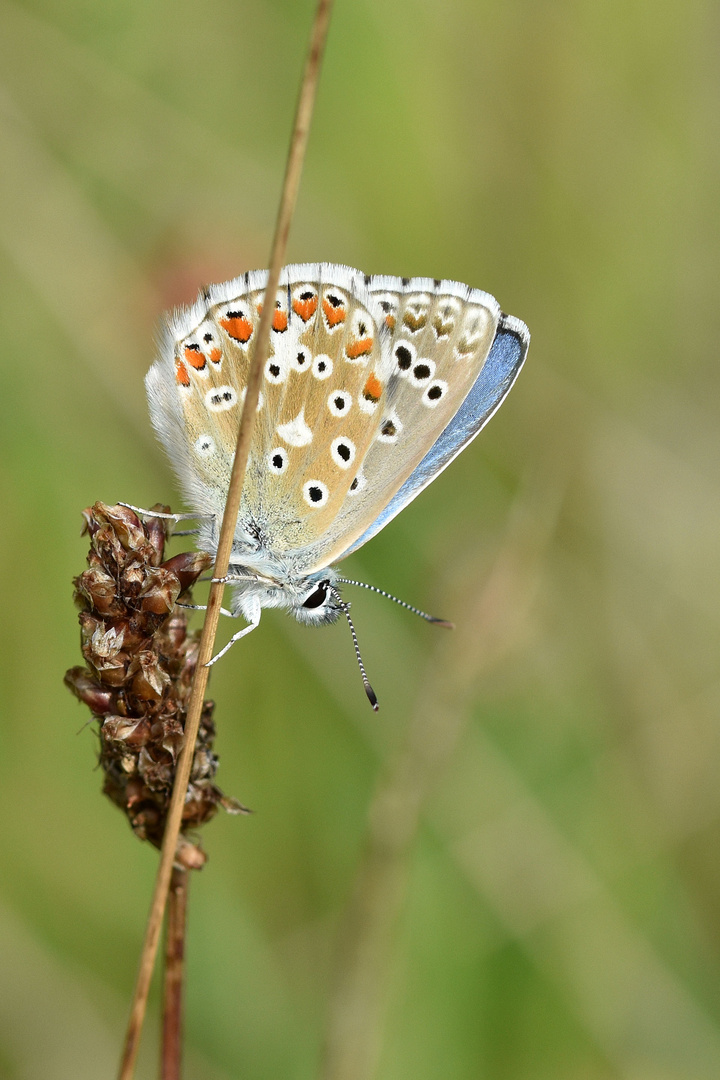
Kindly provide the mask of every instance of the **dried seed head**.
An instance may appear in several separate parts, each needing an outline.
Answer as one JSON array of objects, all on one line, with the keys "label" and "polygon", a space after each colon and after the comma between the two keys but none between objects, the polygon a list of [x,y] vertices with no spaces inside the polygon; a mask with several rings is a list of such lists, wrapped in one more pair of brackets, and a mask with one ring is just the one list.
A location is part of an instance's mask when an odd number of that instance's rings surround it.
[{"label": "dried seed head", "polygon": [[[136,835],[160,848],[171,794],[176,761],[183,744],[185,716],[198,653],[198,634],[188,634],[185,612],[174,604],[212,564],[212,556],[202,552],[185,552],[163,561],[168,529],[165,520],[152,517],[145,525],[131,509],[97,503],[82,513],[91,544],[87,569],[75,581],[75,603],[80,607],[81,647],[87,666],[70,668],[64,682],[90,709],[99,723],[101,766],[105,775],[103,792],[125,812]],[[206,822],[222,807],[230,813],[246,812],[240,803],[223,795],[214,783],[218,760],[212,749],[215,733],[212,701],[204,704],[183,819],[183,834]],[[201,868],[207,856],[185,835],[180,838],[176,858],[186,868]]]}]

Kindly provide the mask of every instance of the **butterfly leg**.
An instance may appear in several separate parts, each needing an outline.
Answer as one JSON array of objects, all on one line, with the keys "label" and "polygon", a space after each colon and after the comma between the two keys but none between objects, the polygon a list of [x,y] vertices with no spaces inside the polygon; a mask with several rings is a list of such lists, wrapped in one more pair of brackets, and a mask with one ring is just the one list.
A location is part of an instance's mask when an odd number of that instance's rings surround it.
[{"label": "butterfly leg", "polygon": [[206,666],[210,667],[228,651],[234,643],[251,632],[259,625],[261,613],[261,606],[259,601],[254,604],[249,616],[250,618],[250,624],[234,635],[226,645],[208,662]]},{"label": "butterfly leg", "polygon": [[[207,605],[200,605],[182,602],[176,602],[176,606],[186,609],[206,611],[207,609]],[[227,617],[235,618],[239,617],[239,613],[234,613],[226,609],[221,607],[219,612],[223,615]]]},{"label": "butterfly leg", "polygon": [[189,520],[214,520],[215,515],[209,514],[188,513],[182,514],[167,513],[141,508],[134,505],[121,501],[119,505],[132,510],[140,516],[151,517],[168,520],[171,520],[176,523],[180,521]]}]

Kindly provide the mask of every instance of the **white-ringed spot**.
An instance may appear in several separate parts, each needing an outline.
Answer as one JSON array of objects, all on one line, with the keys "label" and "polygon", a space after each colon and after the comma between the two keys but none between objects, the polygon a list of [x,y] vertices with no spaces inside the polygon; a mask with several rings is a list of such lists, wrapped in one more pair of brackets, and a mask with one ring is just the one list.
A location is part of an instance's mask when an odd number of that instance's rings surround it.
[{"label": "white-ringed spot", "polygon": [[417,358],[416,347],[409,341],[405,340],[401,340],[394,346],[394,355],[397,373],[405,377],[411,369]]},{"label": "white-ringed spot", "polygon": [[366,486],[367,481],[362,469],[354,478],[350,486],[348,494],[352,496],[356,495],[359,492]]},{"label": "white-ringed spot", "polygon": [[322,381],[330,377],[333,371],[333,363],[331,358],[326,354],[318,354],[315,358],[312,364],[312,373],[315,378]]},{"label": "white-ringed spot", "polygon": [[448,387],[447,381],[437,380],[427,387],[421,398],[422,404],[429,408],[433,408],[437,406],[447,391]]},{"label": "white-ringed spot", "polygon": [[228,385],[212,388],[205,394],[205,404],[210,411],[219,412],[227,410],[233,407],[237,404],[237,394],[234,388]]},{"label": "white-ringed spot", "polygon": [[198,455],[205,458],[211,457],[215,453],[216,445],[212,437],[206,434],[202,434],[195,442],[195,449]]},{"label": "white-ringed spot", "polygon": [[286,377],[286,372],[284,367],[276,357],[272,357],[266,362],[264,372],[266,380],[271,383],[278,384],[283,382]]},{"label": "white-ringed spot", "polygon": [[303,486],[303,498],[308,505],[313,508],[321,508],[327,503],[329,496],[329,492],[327,486],[319,480],[309,480]]},{"label": "white-ringed spot", "polygon": [[396,411],[392,410],[390,414],[382,421],[380,430],[377,436],[378,441],[386,443],[395,443],[400,433],[402,432],[403,426]]},{"label": "white-ringed spot", "polygon": [[311,369],[311,354],[309,350],[303,347],[300,347],[296,349],[294,357],[291,363],[292,369],[299,372],[304,372]]},{"label": "white-ringed spot", "polygon": [[344,435],[333,440],[331,447],[331,455],[334,462],[338,467],[344,470],[349,468],[353,464],[356,454],[356,448],[354,443]]},{"label": "white-ringed spot", "polygon": [[286,470],[289,463],[289,456],[287,450],[281,447],[277,447],[270,452],[267,459],[269,470],[276,475],[282,475]]},{"label": "white-ringed spot", "polygon": [[337,390],[329,395],[327,403],[330,413],[334,416],[338,417],[346,415],[350,411],[352,404],[352,398],[351,394],[345,391]]},{"label": "white-ringed spot", "polygon": [[433,360],[427,359],[419,359],[413,366],[410,373],[410,380],[415,386],[420,387],[426,386],[434,375],[436,366]]}]

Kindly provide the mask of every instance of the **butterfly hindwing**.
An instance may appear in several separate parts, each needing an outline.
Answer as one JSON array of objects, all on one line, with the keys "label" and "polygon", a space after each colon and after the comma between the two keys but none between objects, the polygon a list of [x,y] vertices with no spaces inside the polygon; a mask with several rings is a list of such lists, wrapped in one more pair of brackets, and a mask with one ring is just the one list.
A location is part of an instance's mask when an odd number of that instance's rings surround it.
[{"label": "butterfly hindwing", "polygon": [[454,282],[378,277],[369,279],[368,287],[388,331],[386,363],[389,375],[378,433],[363,462],[361,476],[363,489],[354,500],[348,497],[319,549],[307,553],[312,568],[337,560],[359,545],[358,541],[383,514],[387,506],[459,410],[478,377],[492,347],[501,313],[496,301],[485,293]]},{"label": "butterfly hindwing", "polygon": [[488,357],[469,393],[449,423],[407,479],[366,530],[343,554],[347,555],[356,550],[375,535],[427,486],[436,478],[482,429],[498,408],[511,388],[524,363],[529,343],[527,328],[520,320],[503,314]]}]

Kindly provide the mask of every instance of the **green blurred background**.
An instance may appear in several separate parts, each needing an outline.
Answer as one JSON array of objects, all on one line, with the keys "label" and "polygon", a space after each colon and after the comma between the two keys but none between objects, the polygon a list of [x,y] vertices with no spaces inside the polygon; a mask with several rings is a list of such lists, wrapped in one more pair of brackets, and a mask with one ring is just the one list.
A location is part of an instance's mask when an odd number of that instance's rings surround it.
[{"label": "green blurred background", "polygon": [[[718,7],[700,0],[674,3],[337,0],[288,261],[342,261],[368,272],[455,278],[490,291],[533,331],[529,363],[501,412],[447,473],[346,566],[346,570],[457,622],[454,636],[433,629],[367,593],[354,596],[353,612],[381,713],[367,708],[346,627],[306,630],[275,612],[212,673],[223,788],[256,810],[251,818],[218,817],[203,833],[210,863],[192,882],[188,951],[187,1076],[199,1080],[477,1080],[700,1080],[720,1076],[720,503],[718,409],[719,148]],[[70,579],[85,567],[79,511],[97,499],[180,505],[169,469],[151,434],[141,380],[153,357],[153,325],[166,306],[191,300],[200,286],[266,264],[312,3],[142,0],[0,0],[0,244],[3,418],[0,426],[3,588],[0,933],[0,1075],[9,1080],[91,1080],[114,1075],[157,860],[100,792],[95,736],[61,678],[81,657]],[[156,1076],[158,996],[154,995],[138,1076]]]}]

